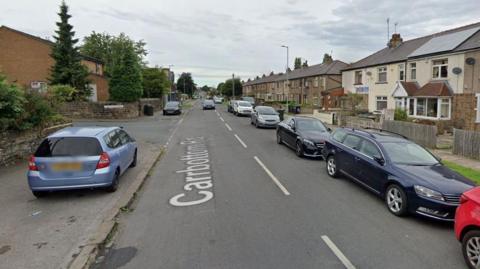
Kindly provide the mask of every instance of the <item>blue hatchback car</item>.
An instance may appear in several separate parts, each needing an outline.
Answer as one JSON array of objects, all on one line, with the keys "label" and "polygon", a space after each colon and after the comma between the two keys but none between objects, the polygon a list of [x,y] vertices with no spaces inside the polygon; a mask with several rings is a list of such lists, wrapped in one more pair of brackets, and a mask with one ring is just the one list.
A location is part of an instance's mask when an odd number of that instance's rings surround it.
[{"label": "blue hatchback car", "polygon": [[400,216],[407,214],[408,212],[436,219],[454,221],[455,211],[460,202],[460,197],[463,192],[475,186],[473,182],[446,167],[434,156],[428,150],[400,135],[381,130],[361,130],[346,128],[338,128],[326,142],[325,148],[323,153],[326,159],[326,171],[332,177],[336,177],[342,174],[352,179],[383,198],[389,211],[395,215]]},{"label": "blue hatchback car", "polygon": [[30,188],[35,196],[40,197],[51,191],[103,187],[108,191],[113,192],[117,190],[120,176],[130,167],[136,166],[137,160],[137,143],[124,130],[118,127],[69,127],[56,132],[44,139],[34,154],[30,158],[29,162],[28,181]]}]

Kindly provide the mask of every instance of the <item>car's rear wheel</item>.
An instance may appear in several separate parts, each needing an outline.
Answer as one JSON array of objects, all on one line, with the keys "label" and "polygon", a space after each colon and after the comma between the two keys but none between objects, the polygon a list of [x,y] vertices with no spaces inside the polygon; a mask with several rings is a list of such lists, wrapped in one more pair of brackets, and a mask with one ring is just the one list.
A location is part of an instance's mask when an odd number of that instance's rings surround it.
[{"label": "car's rear wheel", "polygon": [[462,240],[462,250],[465,261],[468,267],[472,269],[477,268],[479,268],[478,264],[480,264],[480,230],[471,230],[465,234]]},{"label": "car's rear wheel", "polygon": [[391,213],[397,216],[405,216],[407,212],[407,198],[405,193],[403,189],[399,186],[395,184],[390,184],[387,188],[385,196],[385,202],[388,209]]},{"label": "car's rear wheel", "polygon": [[111,185],[106,188],[106,191],[109,192],[115,192],[118,188],[119,184],[119,180],[120,174],[118,168],[115,173],[114,178]]},{"label": "car's rear wheel", "polygon": [[282,138],[279,130],[278,132],[277,130],[276,139],[277,137],[276,141],[277,139],[277,144],[282,144],[283,143]]},{"label": "car's rear wheel", "polygon": [[339,173],[337,167],[336,161],[334,156],[332,155],[328,156],[326,163],[327,174],[331,177],[335,178],[339,177]]},{"label": "car's rear wheel", "polygon": [[41,198],[47,196],[48,192],[44,191],[32,191],[32,194],[37,198]]},{"label": "car's rear wheel", "polygon": [[297,141],[296,146],[296,155],[299,157],[303,157],[304,155],[302,143],[299,141]]},{"label": "car's rear wheel", "polygon": [[134,157],[132,162],[130,166],[131,167],[136,167],[137,163],[137,150],[135,150]]}]

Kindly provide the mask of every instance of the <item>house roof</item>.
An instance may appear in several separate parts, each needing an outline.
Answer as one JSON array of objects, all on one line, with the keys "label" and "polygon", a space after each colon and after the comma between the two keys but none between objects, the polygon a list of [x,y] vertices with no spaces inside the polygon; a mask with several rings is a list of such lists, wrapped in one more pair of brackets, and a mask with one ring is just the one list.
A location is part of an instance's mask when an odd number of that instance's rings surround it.
[{"label": "house roof", "polygon": [[413,94],[413,96],[423,97],[438,96],[443,96],[448,97],[452,96],[452,91],[450,86],[447,81],[433,81],[426,84]]},{"label": "house roof", "polygon": [[[345,71],[362,68],[405,61],[408,59],[411,54],[424,45],[433,38],[437,38],[442,36],[451,35],[458,36],[462,32],[471,30],[470,35],[465,35],[465,38],[454,46],[449,48],[451,50],[442,50],[441,53],[450,52],[469,49],[480,48],[480,34],[477,28],[480,27],[480,22],[436,33],[426,36],[405,41],[397,47],[392,48],[386,47],[358,61],[351,64],[346,68],[341,71]],[[418,55],[413,55],[416,57],[421,57],[430,54],[438,53],[438,51],[424,50],[425,51],[420,51]],[[446,39],[442,42],[450,42],[448,38],[439,38],[442,39]]]},{"label": "house roof", "polygon": [[[48,45],[53,46],[55,43],[49,40],[36,36],[30,34],[11,28],[1,24],[0,29],[5,29],[27,37],[35,40],[41,42],[45,43]],[[79,55],[83,58],[82,59],[94,62],[101,64],[103,64],[105,63],[101,60],[97,58],[92,57],[82,54]]]},{"label": "house roof", "polygon": [[[347,66],[347,63],[337,60],[335,60],[328,64],[318,64],[314,65],[293,70],[288,73],[288,80],[321,75],[341,75],[341,70]],[[259,84],[271,82],[282,81],[287,79],[287,76],[283,73],[275,74],[248,81],[242,85],[247,86]]]},{"label": "house roof", "polygon": [[408,96],[413,96],[415,92],[417,92],[419,89],[420,88],[418,83],[416,82],[409,82],[401,81],[402,86],[405,90],[407,92]]}]

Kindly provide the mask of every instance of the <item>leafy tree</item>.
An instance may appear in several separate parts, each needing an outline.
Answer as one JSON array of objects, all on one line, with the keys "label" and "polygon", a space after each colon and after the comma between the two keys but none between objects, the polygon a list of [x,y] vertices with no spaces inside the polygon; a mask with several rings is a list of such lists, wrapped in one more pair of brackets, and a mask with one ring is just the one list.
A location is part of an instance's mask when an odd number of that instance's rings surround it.
[{"label": "leafy tree", "polygon": [[304,61],[302,65],[302,68],[308,67],[308,61]]},{"label": "leafy tree", "polygon": [[182,73],[178,79],[177,82],[177,90],[185,94],[187,94],[191,97],[196,88],[196,86],[194,82],[190,73]]},{"label": "leafy tree", "polygon": [[171,86],[167,76],[160,68],[156,67],[152,68],[142,68],[143,84],[143,96],[149,98],[161,98],[164,94],[168,92]]},{"label": "leafy tree", "polygon": [[78,39],[74,38],[73,26],[68,22],[71,16],[68,12],[68,7],[63,0],[59,12],[60,21],[56,23],[58,30],[56,30],[55,42],[53,46],[51,55],[55,62],[51,70],[50,84],[60,84],[69,85],[77,89],[78,91],[75,96],[75,99],[85,99],[91,95],[91,90],[88,86],[88,79],[87,81],[88,72],[87,68],[81,63],[81,57],[76,46]]},{"label": "leafy tree", "polygon": [[200,89],[205,92],[206,92],[210,91],[210,87],[206,85],[205,85],[200,88]]},{"label": "leafy tree", "polygon": [[326,63],[328,64],[332,62],[333,60],[332,56],[326,53],[325,53],[323,58],[323,62],[321,63]]},{"label": "leafy tree", "polygon": [[80,50],[85,55],[100,59],[105,63],[104,70],[104,76],[111,77],[115,64],[120,62],[124,54],[124,50],[133,48],[139,65],[146,68],[145,56],[147,55],[146,44],[143,40],[135,41],[123,33],[117,36],[113,36],[106,33],[100,33],[92,32],[91,34],[83,39],[83,44]]},{"label": "leafy tree", "polygon": [[294,61],[294,67],[295,71],[296,69],[300,69],[302,66],[301,58],[300,57],[296,57]]},{"label": "leafy tree", "polygon": [[224,84],[226,83],[222,82],[218,84],[216,90],[217,92],[223,94],[224,90]]},{"label": "leafy tree", "polygon": [[24,112],[24,105],[26,101],[24,96],[23,91],[13,84],[9,84],[4,76],[0,74],[0,130],[5,130],[10,128],[16,125],[16,120],[21,117]]},{"label": "leafy tree", "polygon": [[139,64],[137,60],[137,57],[132,47],[129,49],[125,49],[121,59],[119,59],[119,63],[115,64],[109,84],[110,98],[115,101],[126,102],[130,102],[137,101],[141,97],[143,92],[142,87],[142,75]]},{"label": "leafy tree", "polygon": [[[232,79],[229,79],[225,81],[222,88],[223,89],[222,94],[226,96],[231,97],[233,93],[232,92]],[[242,91],[242,85],[240,79],[241,78],[235,78],[233,83],[235,90],[235,96],[240,96],[243,94]]]}]

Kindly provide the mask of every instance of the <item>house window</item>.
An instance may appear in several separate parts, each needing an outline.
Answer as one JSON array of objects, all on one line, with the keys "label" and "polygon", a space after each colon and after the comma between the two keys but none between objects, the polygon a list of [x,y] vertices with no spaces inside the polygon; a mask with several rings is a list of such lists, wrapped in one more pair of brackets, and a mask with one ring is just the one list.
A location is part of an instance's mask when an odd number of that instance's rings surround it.
[{"label": "house window", "polygon": [[318,87],[319,83],[319,79],[320,78],[316,77],[315,76],[314,81],[313,83],[314,87]]},{"label": "house window", "polygon": [[355,71],[355,84],[362,84],[362,71]]},{"label": "house window", "polygon": [[406,98],[402,97],[396,97],[395,100],[395,108],[404,110],[405,108],[406,110]]},{"label": "house window", "polygon": [[424,98],[419,98],[417,99],[416,110],[416,116],[426,116],[426,99]]},{"label": "house window", "polygon": [[383,83],[383,82],[387,82],[387,68],[385,67],[380,67],[377,69],[378,73],[378,82]]},{"label": "house window", "polygon": [[416,80],[416,63],[410,63],[410,79],[412,80]]},{"label": "house window", "polygon": [[441,60],[434,60],[433,63],[433,71],[432,78],[435,79],[447,78],[448,76],[448,59],[443,59]]},{"label": "house window", "polygon": [[398,66],[399,70],[399,80],[402,81],[405,79],[405,68],[404,64],[401,64]]},{"label": "house window", "polygon": [[445,99],[440,99],[440,118],[450,118],[450,99],[448,98],[443,98]]},{"label": "house window", "polygon": [[429,98],[428,100],[427,98],[427,116],[430,117],[437,117],[438,113],[438,99],[434,98],[436,99]]},{"label": "house window", "polygon": [[387,96],[377,96],[376,99],[376,110],[382,110],[387,108]]},{"label": "house window", "polygon": [[412,116],[415,115],[415,99],[409,99],[408,111],[408,115]]}]

